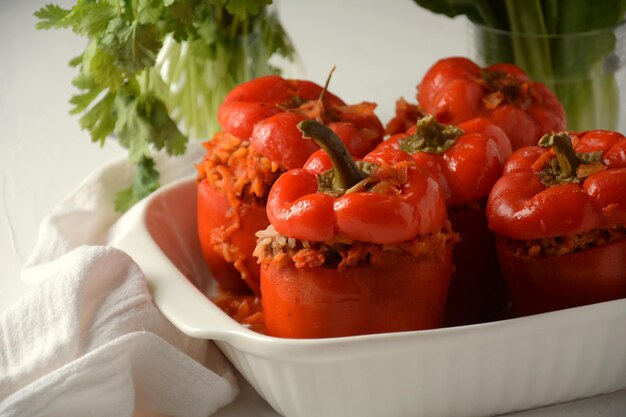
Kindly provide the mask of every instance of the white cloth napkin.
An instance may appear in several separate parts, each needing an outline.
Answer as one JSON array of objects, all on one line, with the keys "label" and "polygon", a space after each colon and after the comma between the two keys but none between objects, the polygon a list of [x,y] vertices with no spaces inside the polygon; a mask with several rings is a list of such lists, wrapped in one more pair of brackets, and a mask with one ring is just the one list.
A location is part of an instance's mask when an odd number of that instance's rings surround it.
[{"label": "white cloth napkin", "polygon": [[[131,181],[132,169],[124,159],[99,169],[87,178],[43,221],[35,250],[27,262],[23,274],[24,280],[35,285],[26,296],[0,316],[0,416],[102,416],[165,415],[191,417],[206,417],[233,400],[238,392],[235,376],[225,359],[212,343],[185,336],[164,318],[153,303],[141,270],[125,253],[106,245],[111,227],[119,218],[112,205],[114,193]],[[168,158],[161,154],[155,155],[163,184],[193,172],[193,163],[200,160],[202,148],[195,143],[184,157]]]}]

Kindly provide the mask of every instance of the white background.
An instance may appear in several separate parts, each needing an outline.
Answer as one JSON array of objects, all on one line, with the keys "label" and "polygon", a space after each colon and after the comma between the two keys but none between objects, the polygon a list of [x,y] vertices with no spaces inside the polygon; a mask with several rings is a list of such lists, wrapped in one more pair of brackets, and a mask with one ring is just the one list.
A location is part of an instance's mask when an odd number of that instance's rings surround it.
[{"label": "white background", "polygon": [[[67,30],[35,31],[33,12],[44,5],[46,1],[18,1],[0,0],[0,313],[27,290],[20,278],[20,269],[34,245],[40,220],[94,168],[113,158],[123,157],[126,152],[111,140],[102,148],[90,142],[88,133],[80,130],[77,117],[69,115],[68,100],[74,91],[70,83],[76,72],[66,64],[83,50],[85,42]],[[281,18],[299,53],[306,78],[322,83],[332,64],[337,65],[330,89],[348,102],[373,101],[378,103],[378,113],[385,124],[392,115],[396,98],[402,96],[414,102],[416,83],[437,59],[453,55],[467,55],[466,20],[437,16],[421,9],[410,0],[354,0],[344,1],[322,0],[282,0],[278,5]],[[610,396],[518,415],[531,416],[626,416],[626,395],[618,394]],[[277,416],[257,395],[244,385],[244,390],[237,402],[220,412],[219,416]],[[58,0],[58,4],[69,7],[73,2]]]}]

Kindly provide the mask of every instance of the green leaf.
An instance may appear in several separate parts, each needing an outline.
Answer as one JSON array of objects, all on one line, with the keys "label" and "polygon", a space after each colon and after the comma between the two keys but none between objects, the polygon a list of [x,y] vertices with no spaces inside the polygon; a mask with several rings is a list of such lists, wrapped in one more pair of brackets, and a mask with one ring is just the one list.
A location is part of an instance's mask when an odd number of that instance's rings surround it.
[{"label": "green leaf", "polygon": [[267,50],[267,55],[270,56],[275,53],[277,53],[284,57],[291,59],[295,56],[295,49],[279,20],[277,13],[272,12],[261,22],[262,28],[263,45]]},{"label": "green leaf", "polygon": [[206,19],[193,25],[199,37],[202,41],[202,43],[194,43],[196,44],[194,49],[199,50],[202,46],[207,47],[204,49],[214,48],[215,44],[220,41],[219,29],[217,24],[214,20]]},{"label": "green leaf", "polygon": [[624,13],[626,9],[626,1],[622,0],[606,0],[602,1],[592,0],[558,0],[558,18],[557,33],[573,33],[590,31],[616,25],[624,19]]},{"label": "green leaf", "polygon": [[187,138],[180,132],[175,122],[170,117],[165,106],[161,100],[154,99],[150,104],[150,108],[147,115],[152,127],[152,138],[155,148],[159,150],[165,148],[169,155],[180,155],[184,153],[186,149]]},{"label": "green leaf", "polygon": [[159,22],[162,10],[164,5],[162,0],[139,0],[137,7],[138,14],[137,17],[137,21],[141,24],[156,24]]},{"label": "green leaf", "polygon": [[93,76],[94,83],[100,85],[104,86],[114,91],[115,91],[122,87],[125,81],[124,76],[115,64],[113,57],[106,52],[98,48],[91,57],[91,59],[88,63],[88,70]]},{"label": "green leaf", "polygon": [[116,16],[115,9],[109,4],[102,2],[90,2],[86,0],[78,1],[77,6],[73,8],[69,17],[72,21],[72,26],[74,31],[79,34],[91,37],[95,37],[101,34],[106,28],[110,20]]},{"label": "green leaf", "polygon": [[455,17],[461,15],[465,15],[473,22],[493,27],[498,27],[499,23],[490,5],[488,0],[448,0],[444,1],[440,0],[414,0],[416,4],[435,13],[445,15],[449,17]]},{"label": "green leaf", "polygon": [[42,30],[46,30],[54,28],[58,28],[69,27],[70,25],[66,18],[70,14],[71,10],[65,9],[53,4],[48,4],[33,14],[40,20],[36,23],[36,28]]},{"label": "green leaf", "polygon": [[154,191],[159,188],[159,173],[155,168],[155,164],[153,159],[149,157],[145,157],[140,160],[136,167],[132,184],[129,188],[122,190],[117,193],[115,200],[115,209],[119,212],[125,212],[136,203]]},{"label": "green leaf", "polygon": [[156,25],[144,25],[140,24],[135,21],[131,23],[126,21],[122,17],[118,17],[111,20],[108,25],[105,32],[100,41],[100,47],[105,51],[111,55],[116,65],[132,75],[147,67],[153,67],[158,52],[162,45],[162,41],[160,31]]},{"label": "green leaf", "polygon": [[171,119],[163,102],[151,94],[143,95],[137,95],[132,92],[125,91],[116,97],[114,109],[116,117],[115,132],[118,136],[120,144],[129,150],[129,158],[132,162],[137,163],[150,155],[150,144],[158,150],[165,149],[169,155],[181,155],[186,149],[187,138],[179,131],[175,122]]},{"label": "green leaf", "polygon": [[227,0],[225,4],[226,10],[231,14],[237,18],[243,20],[249,16],[258,14],[262,8],[272,3],[272,0]]},{"label": "green leaf", "polygon": [[95,98],[104,90],[103,86],[94,85],[93,88],[87,89],[84,93],[80,94],[74,94],[70,100],[70,103],[74,106],[70,112],[70,114],[76,114],[81,113],[86,110]]},{"label": "green leaf", "polygon": [[65,28],[70,26],[75,33],[82,35],[86,35],[90,37],[96,36],[105,30],[109,21],[115,16],[115,9],[109,4],[99,1],[79,0],[75,6],[71,9],[64,9],[55,5],[48,5],[36,12],[35,14],[40,20],[36,25],[36,29]]},{"label": "green leaf", "polygon": [[81,54],[71,59],[68,63],[69,66],[74,68],[79,66],[82,64],[83,60],[83,54]]},{"label": "green leaf", "polygon": [[151,128],[149,120],[145,116],[141,108],[140,97],[131,92],[126,91],[116,96],[114,104],[114,112],[116,120],[114,130],[118,137],[120,145],[129,150],[129,160],[134,163],[139,163],[142,159],[150,156]]},{"label": "green leaf", "polygon": [[106,138],[113,132],[115,124],[115,118],[113,110],[114,105],[115,95],[109,92],[99,101],[83,114],[79,121],[81,128],[90,131],[92,142],[99,142],[102,146]]},{"label": "green leaf", "polygon": [[190,35],[195,35],[194,23],[198,16],[196,7],[200,0],[178,0],[168,1],[164,1],[164,6],[166,7],[163,19],[166,26],[165,32],[173,34],[174,39],[180,42],[181,41],[189,38]]}]

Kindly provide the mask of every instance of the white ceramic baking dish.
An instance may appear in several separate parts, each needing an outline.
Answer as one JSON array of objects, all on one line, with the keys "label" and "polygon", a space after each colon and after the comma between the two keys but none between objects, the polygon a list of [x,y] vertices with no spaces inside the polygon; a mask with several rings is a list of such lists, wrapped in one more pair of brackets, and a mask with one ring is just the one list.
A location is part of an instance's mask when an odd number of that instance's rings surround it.
[{"label": "white ceramic baking dish", "polygon": [[212,339],[257,391],[282,415],[290,417],[447,416],[462,417],[495,415],[615,391],[626,387],[626,299],[523,318],[486,324],[434,330],[327,339],[293,340],[269,337],[246,329],[226,315],[206,297],[213,288],[210,276],[202,260],[196,235],[195,180],[190,178],[163,188],[141,203],[125,216],[120,229],[129,231],[113,244],[129,253],[145,272],[156,303],[165,316],[186,334],[194,337]]}]

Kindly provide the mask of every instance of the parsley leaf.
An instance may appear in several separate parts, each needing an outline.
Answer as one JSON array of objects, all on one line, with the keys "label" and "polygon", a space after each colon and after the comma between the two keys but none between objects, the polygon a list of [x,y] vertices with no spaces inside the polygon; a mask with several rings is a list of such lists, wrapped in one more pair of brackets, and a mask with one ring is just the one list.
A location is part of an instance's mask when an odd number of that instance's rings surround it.
[{"label": "parsley leaf", "polygon": [[159,188],[159,174],[155,167],[154,160],[149,157],[145,157],[138,162],[131,186],[117,193],[115,200],[115,209],[119,212],[125,212],[136,203],[154,191]]},{"label": "parsley leaf", "polygon": [[173,155],[181,155],[185,152],[187,142],[186,138],[179,130],[176,124],[169,116],[166,107],[162,101],[153,99],[150,105],[149,111],[147,115],[150,121],[152,128],[152,138],[155,149],[160,150],[165,147],[168,154]]},{"label": "parsley leaf", "polygon": [[186,137],[179,131],[177,126],[170,118],[163,102],[151,94],[137,95],[135,91],[130,91],[116,97],[114,108],[116,115],[115,133],[119,136],[120,144],[128,149],[131,162],[137,163],[150,156],[150,145],[159,150],[165,148],[169,155],[181,155],[186,149]]},{"label": "parsley leaf", "polygon": [[139,96],[132,92],[125,92],[116,96],[114,104],[114,110],[116,118],[115,131],[119,139],[119,144],[129,150],[129,158],[131,162],[138,163],[143,159],[150,156],[151,128],[150,121],[146,115]]},{"label": "parsley leaf", "polygon": [[249,15],[255,15],[259,13],[262,8],[272,3],[272,0],[227,0],[225,4],[226,10],[237,18],[241,20],[245,19]]},{"label": "parsley leaf", "polygon": [[78,6],[72,9],[71,15],[67,17],[71,19],[73,30],[79,34],[89,36],[96,36],[107,28],[108,23],[116,14],[114,7],[110,4],[105,2],[89,2],[85,0],[79,2],[80,7]]},{"label": "parsley leaf", "polygon": [[[83,114],[79,120],[81,128],[90,131],[92,142],[99,142],[102,147],[106,138],[113,132],[115,125],[115,120],[113,116],[113,110],[115,95],[109,92],[99,101]],[[76,106],[73,111],[77,109]]]},{"label": "parsley leaf", "polygon": [[56,5],[49,4],[44,7],[35,13],[35,16],[40,19],[37,23],[35,28],[46,30],[54,28],[58,28],[69,27],[70,24],[65,18],[70,14],[71,10],[64,9]]},{"label": "parsley leaf", "polygon": [[103,36],[100,40],[100,47],[112,56],[116,65],[130,74],[134,74],[147,67],[151,67],[155,64],[156,55],[161,47],[162,43],[160,31],[156,25],[148,25],[140,24],[137,20],[130,22],[120,17],[114,17],[108,24]]}]

